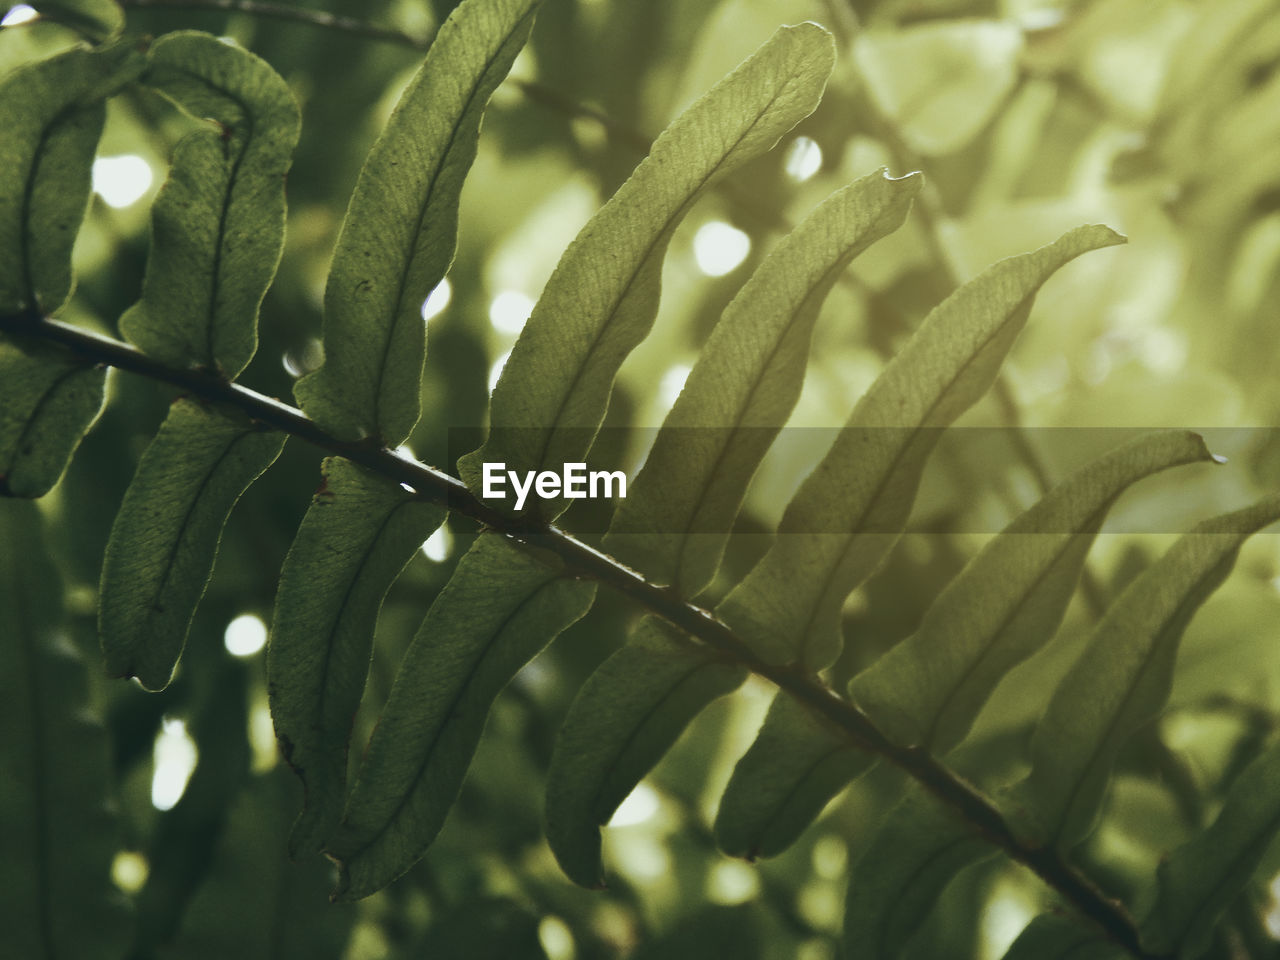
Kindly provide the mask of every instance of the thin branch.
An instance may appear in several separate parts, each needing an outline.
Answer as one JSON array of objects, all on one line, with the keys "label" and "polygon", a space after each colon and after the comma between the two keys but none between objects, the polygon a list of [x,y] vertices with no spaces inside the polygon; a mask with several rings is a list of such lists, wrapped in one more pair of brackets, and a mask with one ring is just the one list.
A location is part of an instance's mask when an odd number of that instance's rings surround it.
[{"label": "thin branch", "polygon": [[889,740],[859,708],[838,696],[815,675],[797,666],[768,664],[711,611],[689,602],[668,588],[652,584],[634,570],[553,525],[511,517],[482,503],[456,477],[371,443],[337,440],[296,407],[201,371],[170,367],[121,342],[58,321],[23,315],[0,315],[0,332],[55,342],[88,363],[109,365],[158,381],[210,402],[226,405],[282,432],[349,459],[381,475],[410,487],[420,496],[473,519],[488,528],[555,554],[571,575],[592,579],[613,589],[775,685],[841,730],[853,743],[903,770],[954,810],[990,842],[1031,869],[1109,937],[1140,960],[1163,960],[1142,948],[1135,925],[1123,906],[1107,898],[1089,879],[1061,859],[1052,848],[1032,848],[1021,844],[991,800],[924,750],[901,747]]}]

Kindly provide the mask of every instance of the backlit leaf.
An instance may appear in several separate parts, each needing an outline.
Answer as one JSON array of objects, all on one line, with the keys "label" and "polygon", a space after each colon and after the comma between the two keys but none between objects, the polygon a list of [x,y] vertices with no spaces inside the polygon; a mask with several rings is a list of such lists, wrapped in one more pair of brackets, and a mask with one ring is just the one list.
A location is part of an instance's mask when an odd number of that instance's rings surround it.
[{"label": "backlit leaf", "polygon": [[778,244],[730,303],[706,344],[641,471],[618,508],[606,546],[657,582],[676,584],[685,596],[696,595],[713,578],[750,479],[799,397],[814,322],[826,296],[844,269],[860,252],[901,225],[922,181],[917,174],[894,180],[882,173],[872,174],[837,192]]},{"label": "backlit leaf", "polygon": [[90,197],[92,163],[105,116],[104,100],[140,74],[144,57],[124,41],[95,50],[78,48],[9,73],[0,82],[0,214],[0,312],[51,315],[66,301],[72,289],[71,252]]},{"label": "backlit leaf", "polygon": [[1035,918],[1014,941],[1004,955],[1002,960],[1119,960],[1128,956],[1126,952],[1103,937],[1096,929],[1084,922],[1056,914],[1046,913]]},{"label": "backlit leaf", "polygon": [[846,951],[862,960],[888,960],[897,956],[952,879],[964,868],[994,855],[995,851],[974,828],[920,787],[911,787],[901,802],[891,810],[850,875],[844,926]]},{"label": "backlit leaf", "polygon": [[456,8],[437,34],[423,64],[370,153],[356,185],[338,243],[325,294],[325,365],[296,384],[295,394],[304,410],[325,428],[347,439],[373,435],[392,446],[406,438],[418,420],[425,344],[421,305],[450,268],[456,245],[459,194],[476,152],[484,107],[527,40],[537,0],[467,0]]},{"label": "backlit leaf", "polygon": [[1250,535],[1280,518],[1280,496],[1272,496],[1248,508],[1204,521],[1187,534],[1125,590],[1096,627],[1084,652],[1059,684],[1031,741],[1032,769],[1028,777],[1014,788],[1014,828],[1030,843],[1071,847],[1092,828],[1117,751],[1133,732],[1160,713],[1168,698],[1179,641],[1191,617],[1229,574],[1241,546]]},{"label": "backlit leaf", "polygon": [[46,535],[36,505],[25,501],[0,499],[0,610],[4,610],[4,640],[0,645],[0,766],[5,775],[0,798],[0,897],[4,905],[4,951],[12,957],[70,957],[111,960],[121,957],[128,931],[123,902],[110,883],[109,872],[117,846],[114,817],[107,807],[109,767],[107,736],[99,723],[88,714],[89,696],[86,671],[64,634],[61,579],[45,549]]},{"label": "backlit leaf", "polygon": [[59,480],[81,439],[99,415],[102,407],[106,369],[84,365],[62,354],[31,345],[18,346],[16,342],[0,341],[0,496],[41,497]]},{"label": "backlit leaf", "polygon": [[188,31],[164,35],[151,48],[144,80],[194,116],[212,121],[182,139],[175,149],[169,177],[153,205],[150,251],[141,299],[120,318],[123,335],[146,353],[172,365],[208,367],[234,380],[256,351],[258,310],[278,265],[283,247],[285,219],[284,181],[299,132],[299,111],[287,84],[266,62],[244,50],[206,34]]},{"label": "backlit leaf", "polygon": [[876,757],[856,748],[836,730],[827,726],[785,692],[777,693],[754,743],[739,761],[721,800],[715,823],[716,841],[726,853],[751,859],[774,856],[789,848],[838,792],[875,763]]},{"label": "backlit leaf", "polygon": [[[521,333],[492,395],[490,436],[481,449],[459,460],[462,477],[478,492],[483,462],[500,462],[517,471],[556,469],[562,462],[581,462],[604,416],[615,374],[628,353],[646,336],[654,320],[660,296],[662,261],[671,235],[698,195],[714,182],[766,150],[816,106],[834,62],[832,38],[818,26],[808,23],[781,29],[747,61],[684,112],[656,139],[649,155],[567,249]],[[558,513],[567,503],[545,506],[546,513]]]},{"label": "backlit leaf", "polygon": [[290,842],[291,855],[318,850],[340,820],[345,799],[348,742],[368,671],[375,623],[387,589],[425,539],[444,521],[444,508],[418,500],[398,484],[376,476],[343,459],[333,458],[324,461],[324,479],[301,526],[282,569],[267,658],[268,691],[276,734],[285,757],[305,784],[306,806]]},{"label": "backlit leaf", "polygon": [[341,866],[338,895],[345,900],[366,896],[392,881],[418,860],[435,837],[457,797],[492,704],[511,678],[557,635],[587,613],[595,594],[595,584],[563,578],[561,571],[494,533],[482,535],[461,561],[449,583],[437,597],[405,655],[366,752],[341,825],[325,849]]},{"label": "backlit leaf", "polygon": [[665,622],[651,616],[639,622],[629,642],[603,663],[579,692],[560,731],[552,757],[547,786],[547,838],[564,872],[576,883],[589,887],[604,886],[600,831],[627,796],[674,743],[696,715],[717,698],[735,690],[746,679],[745,669],[722,661],[710,649],[693,644]]},{"label": "backlit leaf", "polygon": [[167,685],[184,646],[190,622],[210,576],[223,526],[234,504],[253,481],[272,464],[282,448],[285,438],[241,417],[207,409],[188,399],[179,399],[143,456],[114,522],[104,561],[100,591],[99,630],[109,675],[136,677],[146,689],[157,690]]},{"label": "backlit leaf", "polygon": [[1074,590],[1088,551],[1110,507],[1121,493],[1137,480],[1173,466],[1212,459],[1200,436],[1186,431],[1171,431],[1144,436],[1081,468],[1016,519],[978,554],[931,605],[916,633],[899,643],[851,683],[850,692],[886,735],[906,746],[923,746],[943,754],[963,739],[986,700],[1005,673],[1053,638]]},{"label": "backlit leaf", "polygon": [[984,394],[1025,322],[1037,291],[1055,271],[1084,252],[1122,242],[1122,238],[1104,226],[1080,227],[1039,250],[999,262],[963,286],[932,311],[857,404],[846,427],[787,507],[774,546],[720,606],[720,612],[767,661],[799,660],[813,669],[829,664],[841,647],[840,609],[848,594],[874,571],[897,540],[909,515],[922,471],[941,431]]},{"label": "backlit leaf", "polygon": [[1251,763],[1233,783],[1224,804],[1212,826],[1190,839],[1160,863],[1158,898],[1143,924],[1143,942],[1152,952],[1174,954],[1186,960],[1202,955],[1208,948],[1218,918],[1250,881],[1280,826],[1280,746],[1273,745]]}]

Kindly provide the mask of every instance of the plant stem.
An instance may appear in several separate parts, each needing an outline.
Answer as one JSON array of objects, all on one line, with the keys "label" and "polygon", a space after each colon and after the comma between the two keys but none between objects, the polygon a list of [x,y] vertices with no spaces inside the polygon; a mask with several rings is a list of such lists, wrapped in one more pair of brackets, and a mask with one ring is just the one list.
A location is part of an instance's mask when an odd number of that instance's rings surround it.
[{"label": "plant stem", "polygon": [[853,743],[903,770],[954,810],[989,841],[1032,870],[1115,942],[1141,960],[1158,960],[1142,948],[1135,925],[1122,905],[1106,897],[1089,879],[1059,857],[1052,848],[1030,848],[1018,840],[993,802],[923,749],[901,747],[889,740],[859,708],[838,696],[815,675],[797,666],[765,663],[733,631],[710,611],[687,601],[669,588],[655,585],[619,561],[553,525],[511,517],[486,505],[451,475],[368,441],[340,441],[294,406],[199,370],[173,368],[122,342],[62,322],[28,315],[0,315],[0,332],[57,343],[86,362],[112,366],[173,386],[200,399],[229,406],[268,426],[350,460],[412,489],[421,497],[470,518],[495,531],[554,553],[572,575],[593,579],[613,589],[772,683],[843,732]]}]

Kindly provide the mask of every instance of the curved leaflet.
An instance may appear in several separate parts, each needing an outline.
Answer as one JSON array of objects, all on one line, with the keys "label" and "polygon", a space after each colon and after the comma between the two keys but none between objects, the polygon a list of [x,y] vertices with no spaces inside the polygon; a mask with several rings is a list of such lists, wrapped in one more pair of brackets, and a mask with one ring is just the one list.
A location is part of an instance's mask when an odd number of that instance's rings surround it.
[{"label": "curved leaflet", "polygon": [[299,110],[286,83],[264,60],[206,34],[186,31],[165,35],[150,49],[145,81],[194,116],[212,121],[177,143],[168,179],[153,205],[150,249],[141,300],[120,317],[121,333],[143,351],[173,366],[202,366],[234,380],[256,352],[258,310],[282,255],[285,223],[284,181],[299,133]]},{"label": "curved leaflet", "polygon": [[318,850],[339,822],[345,799],[348,743],[368,671],[375,623],[386,591],[422,542],[444,521],[445,509],[417,499],[396,483],[371,474],[347,460],[332,457],[323,463],[323,480],[302,523],[281,572],[267,659],[268,693],[276,735],[285,758],[303,782],[307,804],[290,837],[290,855]]},{"label": "curved leaflet", "polygon": [[128,918],[119,910],[109,874],[117,843],[115,819],[108,807],[109,747],[103,726],[88,715],[89,697],[86,668],[65,636],[61,578],[44,548],[46,537],[36,505],[25,501],[0,499],[0,610],[4,610],[4,642],[0,644],[0,762],[6,781],[0,794],[0,896],[4,905],[4,950],[13,957],[70,957],[107,960],[121,956],[127,944]]},{"label": "curved leaflet", "polygon": [[721,800],[715,823],[716,843],[728,854],[749,859],[774,856],[788,849],[818,816],[833,797],[876,762],[876,757],[851,745],[846,737],[831,729],[784,692],[777,693],[754,743],[738,762]]},{"label": "curved leaflet", "polygon": [[105,116],[104,100],[139,75],[145,63],[141,54],[124,41],[94,50],[78,48],[9,73],[0,84],[0,174],[0,311],[49,316],[63,305],[72,290],[71,252],[90,197],[92,163]]},{"label": "curved leaflet", "polygon": [[1213,459],[1200,436],[1186,431],[1168,431],[1141,437],[1080,469],[1012,522],[965,567],[930,606],[917,632],[897,645],[852,681],[849,691],[885,734],[906,746],[923,746],[940,755],[961,742],[999,680],[1012,668],[1053,638],[1076,586],[1090,547],[1113,502],[1135,481],[1170,467]]},{"label": "curved leaflet", "polygon": [[[517,471],[555,469],[560,463],[581,461],[604,417],[613,380],[623,360],[651,329],[660,297],[662,261],[672,233],[699,194],[717,180],[769,148],[817,105],[834,60],[833,41],[825,31],[812,23],[783,28],[744,63],[691,106],[657,138],[647,158],[579,234],[560,261],[510,355],[491,399],[491,432],[483,447],[459,460],[461,476],[478,491],[483,462],[500,462]],[[546,510],[557,515],[568,503],[562,500]]]},{"label": "curved leaflet", "polygon": [[860,252],[901,225],[923,179],[916,173],[895,180],[882,171],[860,179],[827,199],[768,255],[726,309],[712,333],[629,492],[619,505],[605,546],[657,582],[675,584],[686,597],[699,593],[713,578],[750,479],[799,398],[813,326],[824,299],[844,269]]},{"label": "curved leaflet", "polygon": [[136,677],[147,690],[165,688],[179,659],[193,614],[208,582],[223,527],[234,504],[253,481],[273,463],[283,447],[284,437],[241,417],[206,408],[188,399],[177,400],[143,457],[116,516],[106,550],[100,588],[99,631],[109,675]]},{"label": "curved leaflet", "polygon": [[899,804],[892,809],[850,874],[844,928],[844,940],[848,954],[869,960],[889,960],[898,955],[951,880],[965,867],[996,855],[996,851],[968,824],[917,785],[912,786]]},{"label": "curved leaflet", "polygon": [[563,870],[576,884],[599,888],[604,886],[600,830],[627,796],[674,743],[693,718],[713,700],[734,690],[746,680],[746,669],[719,660],[710,649],[688,642],[680,632],[652,615],[641,621],[627,644],[606,660],[579,691],[557,738],[548,775],[546,816],[548,841]]},{"label": "curved leaflet", "polygon": [[1124,960],[1128,953],[1105,939],[1084,924],[1059,915],[1046,913],[1035,918],[1010,945],[1002,960]]},{"label": "curved leaflet", "polygon": [[493,701],[518,670],[566,628],[585,615],[595,597],[595,584],[563,578],[562,571],[494,533],[483,534],[461,561],[449,583],[437,597],[403,659],[390,694],[368,746],[339,829],[326,846],[326,852],[341,864],[337,897],[350,900],[368,895],[399,876],[421,857],[438,832],[457,796]]},{"label": "curved leaflet", "polygon": [[1251,763],[1232,784],[1225,803],[1211,827],[1190,839],[1160,863],[1158,896],[1142,926],[1144,945],[1154,952],[1177,956],[1189,960],[1208,951],[1217,920],[1252,878],[1280,826],[1280,747],[1274,744]]},{"label": "curved leaflet", "polygon": [[295,385],[295,395],[303,409],[329,431],[349,440],[372,435],[393,446],[406,438],[418,420],[425,345],[421,305],[449,269],[456,246],[459,196],[468,170],[475,156],[482,116],[490,96],[507,73],[530,32],[537,0],[464,0],[438,31],[423,65],[402,98],[366,160],[347,211],[325,291],[324,366]]},{"label": "curved leaflet", "polygon": [[1078,227],[1047,247],[999,262],[963,286],[932,311],[855,407],[846,427],[788,505],[777,538],[767,554],[721,604],[718,611],[764,659],[774,662],[798,661],[815,670],[832,662],[841,647],[840,610],[847,595],[874,571],[897,540],[909,514],[921,474],[940,432],[984,394],[1025,322],[1038,289],[1058,268],[1088,251],[1122,242],[1122,238],[1104,226]]},{"label": "curved leaflet", "polygon": [[1193,614],[1228,576],[1242,544],[1250,535],[1280,518],[1280,494],[1245,509],[1204,521],[1183,537],[1124,591],[1097,625],[1084,652],[1060,682],[1031,740],[1031,774],[1013,788],[1011,825],[1027,843],[1070,848],[1090,831],[1104,794],[1112,763],[1123,742],[1140,726],[1159,714],[1168,698],[1179,641]]},{"label": "curved leaflet", "polygon": [[62,354],[33,345],[21,349],[16,343],[0,341],[0,496],[41,497],[60,479],[79,442],[100,414],[103,404],[106,369],[84,365]]}]

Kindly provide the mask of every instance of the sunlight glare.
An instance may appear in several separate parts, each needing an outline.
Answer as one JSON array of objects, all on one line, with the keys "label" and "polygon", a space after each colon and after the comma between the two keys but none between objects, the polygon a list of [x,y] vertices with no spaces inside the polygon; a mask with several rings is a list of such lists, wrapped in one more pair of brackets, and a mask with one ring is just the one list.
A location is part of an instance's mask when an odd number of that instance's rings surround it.
[{"label": "sunlight glare", "polygon": [[32,21],[39,16],[38,11],[28,5],[18,4],[9,9],[9,10],[0,21],[0,27],[6,27],[15,26]]},{"label": "sunlight glare", "polygon": [[658,391],[661,403],[668,408],[674,405],[680,394],[691,372],[691,367],[684,364],[677,364],[667,370],[660,381]]},{"label": "sunlight glare", "polygon": [[636,825],[647,821],[657,813],[659,806],[659,798],[657,793],[650,785],[643,783],[638,784],[627,798],[618,808],[609,822],[609,826],[615,827]]},{"label": "sunlight glare", "polygon": [[728,274],[742,263],[750,252],[751,241],[746,233],[722,221],[712,220],[698,229],[693,241],[695,258],[700,271],[708,276],[719,277]]},{"label": "sunlight glare", "polygon": [[165,717],[162,721],[162,730],[156,738],[153,750],[153,761],[154,771],[151,789],[151,803],[157,810],[167,811],[173,808],[181,798],[197,763],[198,755],[196,745],[187,732],[185,723],[180,719]]},{"label": "sunlight glare", "polygon": [[821,148],[811,137],[799,136],[792,142],[787,151],[784,166],[785,171],[790,178],[797,182],[809,181],[821,168],[824,157]]},{"label": "sunlight glare", "polygon": [[139,155],[127,154],[113,157],[99,157],[93,162],[92,173],[93,190],[110,206],[119,209],[127,207],[137,202],[153,184],[153,173],[148,163]]},{"label": "sunlight glare", "polygon": [[498,294],[491,303],[489,310],[490,323],[497,332],[513,335],[520,334],[534,306],[534,300],[523,293],[509,290]]},{"label": "sunlight glare", "polygon": [[488,381],[488,385],[490,393],[495,389],[506,363],[510,356],[510,351],[506,351],[496,359],[490,369]]},{"label": "sunlight glare", "polygon": [[227,651],[237,657],[249,657],[259,652],[265,645],[267,638],[267,626],[261,618],[254,614],[243,614],[230,621],[224,633],[224,645]]},{"label": "sunlight glare", "polygon": [[442,313],[447,307],[451,300],[451,283],[446,277],[436,286],[424,301],[421,308],[421,315],[424,322]]},{"label": "sunlight glare", "polygon": [[424,555],[428,560],[438,563],[443,562],[449,555],[452,545],[452,538],[446,526],[442,525],[425,540],[421,548]]}]

